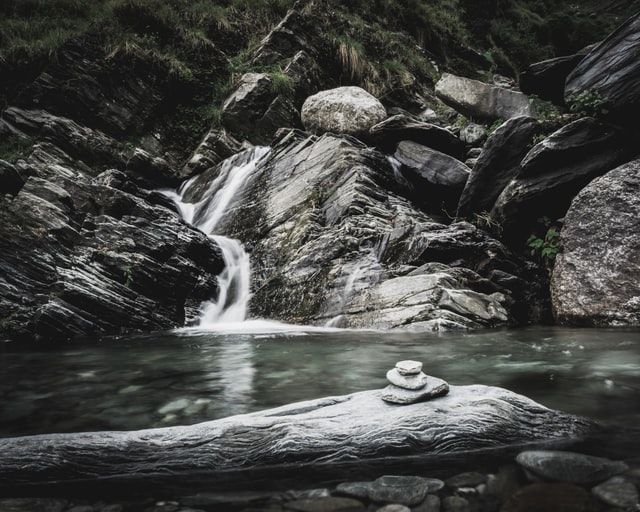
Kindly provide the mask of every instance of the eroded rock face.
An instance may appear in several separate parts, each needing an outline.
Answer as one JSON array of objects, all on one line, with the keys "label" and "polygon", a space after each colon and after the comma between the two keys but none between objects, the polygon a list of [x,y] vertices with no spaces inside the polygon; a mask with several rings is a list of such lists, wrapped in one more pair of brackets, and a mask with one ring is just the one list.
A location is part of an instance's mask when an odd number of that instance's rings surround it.
[{"label": "eroded rock face", "polygon": [[[230,213],[218,223],[219,233],[238,239],[251,250],[253,293],[250,305],[250,315],[299,323],[348,327],[431,330],[502,325],[520,317],[515,312],[523,298],[522,291],[533,289],[527,282],[525,266],[500,244],[470,224],[448,226],[435,221],[417,209],[405,198],[391,166],[384,156],[352,138],[327,135],[316,137],[293,131],[275,144],[270,154],[259,162],[243,193],[235,196],[229,206]],[[207,183],[213,176],[206,173],[194,183],[193,190],[205,190],[198,182]],[[509,281],[509,275],[519,286],[503,286],[495,283]],[[200,198],[196,195],[189,198],[196,203]],[[501,278],[494,272],[504,272]]]},{"label": "eroded rock face", "polygon": [[519,92],[483,83],[479,81],[444,73],[441,78],[436,84],[435,91],[438,97],[461,113],[479,119],[494,120],[500,118],[507,119],[519,116],[531,116],[532,112],[527,96]]},{"label": "eroded rock face", "polygon": [[564,105],[565,82],[567,77],[571,72],[585,56],[584,54],[571,55],[554,58],[531,64],[520,74],[519,81],[520,88],[523,93],[530,95],[535,95],[542,99],[553,102],[558,105]]},{"label": "eroded rock face", "polygon": [[603,174],[626,160],[630,153],[629,143],[623,133],[611,126],[600,122],[592,118],[585,117],[577,120],[561,128],[532,148],[522,161],[516,175],[503,190],[490,212],[493,220],[502,226],[504,239],[515,245],[522,244],[534,229],[537,219],[543,216],[554,219],[564,216],[573,197],[594,178]]},{"label": "eroded rock face", "polygon": [[565,324],[590,325],[640,325],[640,226],[640,159],[618,167],[592,182],[575,197],[565,218],[565,223],[561,233],[562,251],[557,257],[552,277],[551,293],[554,312],[558,322]]},{"label": "eroded rock face", "polygon": [[163,202],[153,193],[139,189],[121,171],[111,170],[92,177],[85,166],[49,144],[39,144],[22,167],[24,184],[14,196],[0,196],[0,299],[0,317],[3,321],[0,339],[7,340],[61,339],[178,327],[196,316],[201,302],[218,294],[216,276],[224,265],[218,247],[204,235],[183,223],[175,213],[155,203]]},{"label": "eroded rock face", "polygon": [[377,99],[362,88],[352,86],[348,86],[319,92],[306,99],[302,107],[301,116],[305,129],[311,132],[320,134],[326,132],[355,135],[366,133],[370,128],[384,120],[387,116],[386,109]]},{"label": "eroded rock face", "polygon": [[597,92],[600,98],[605,101],[609,116],[617,121],[627,124],[636,122],[640,111],[640,91],[637,86],[640,79],[640,13],[628,20],[591,51],[576,67],[567,78],[565,89],[565,100],[570,103],[575,97],[585,93]]}]

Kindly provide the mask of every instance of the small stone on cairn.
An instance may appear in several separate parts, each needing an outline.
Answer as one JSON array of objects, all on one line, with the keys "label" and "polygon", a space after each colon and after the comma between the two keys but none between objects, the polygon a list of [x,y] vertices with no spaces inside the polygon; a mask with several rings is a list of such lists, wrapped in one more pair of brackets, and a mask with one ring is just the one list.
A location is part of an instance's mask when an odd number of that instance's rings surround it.
[{"label": "small stone on cairn", "polygon": [[421,401],[425,401],[449,393],[449,388],[448,383],[441,379],[435,377],[429,376],[422,372],[422,363],[418,361],[406,360],[397,362],[394,368],[387,372],[386,376],[390,384],[382,392],[382,399],[387,402],[399,404],[410,404]]}]

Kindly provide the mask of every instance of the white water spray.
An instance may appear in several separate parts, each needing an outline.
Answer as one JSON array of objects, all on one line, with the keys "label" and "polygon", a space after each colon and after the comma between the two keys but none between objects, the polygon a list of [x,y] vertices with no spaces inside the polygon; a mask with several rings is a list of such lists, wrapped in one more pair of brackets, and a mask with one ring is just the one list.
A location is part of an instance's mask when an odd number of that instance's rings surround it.
[{"label": "white water spray", "polygon": [[250,264],[249,257],[239,241],[215,234],[215,229],[226,213],[232,200],[254,172],[258,163],[270,150],[266,147],[256,147],[233,158],[228,159],[222,164],[219,175],[210,184],[202,200],[197,203],[187,203],[184,199],[196,183],[196,178],[191,179],[183,185],[178,193],[165,193],[174,200],[183,218],[188,222],[210,236],[221,249],[225,263],[225,270],[218,276],[219,294],[217,300],[203,304],[198,327],[206,329],[218,324],[237,323],[245,320],[250,293]]}]

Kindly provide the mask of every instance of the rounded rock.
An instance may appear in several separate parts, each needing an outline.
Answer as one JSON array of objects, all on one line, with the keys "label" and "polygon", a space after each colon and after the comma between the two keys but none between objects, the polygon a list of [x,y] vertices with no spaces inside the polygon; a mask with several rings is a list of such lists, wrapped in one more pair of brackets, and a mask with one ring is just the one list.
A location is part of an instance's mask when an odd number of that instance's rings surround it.
[{"label": "rounded rock", "polygon": [[635,485],[624,477],[613,477],[608,480],[598,485],[592,489],[592,493],[606,504],[624,509],[632,509],[638,504],[639,496],[638,491]]},{"label": "rounded rock", "polygon": [[387,380],[392,384],[401,388],[409,390],[418,390],[424,388],[427,384],[427,375],[422,372],[414,375],[403,375],[395,368],[388,371],[386,375]]},{"label": "rounded rock", "polygon": [[413,375],[420,374],[423,366],[422,362],[411,360],[404,360],[396,362],[395,369],[402,375]]},{"label": "rounded rock", "polygon": [[425,499],[429,489],[429,483],[427,479],[415,476],[406,476],[386,475],[377,479],[373,482],[370,490],[369,497],[373,502],[388,503],[395,503],[408,506],[417,505]]}]

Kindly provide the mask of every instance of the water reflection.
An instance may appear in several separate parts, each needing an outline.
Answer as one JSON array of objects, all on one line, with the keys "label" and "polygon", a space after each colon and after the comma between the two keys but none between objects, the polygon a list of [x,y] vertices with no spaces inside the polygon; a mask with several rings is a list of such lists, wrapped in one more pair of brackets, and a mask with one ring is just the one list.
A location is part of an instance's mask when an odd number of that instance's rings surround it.
[{"label": "water reflection", "polygon": [[386,371],[401,359],[422,359],[426,372],[447,379],[453,386],[476,383],[501,386],[526,395],[550,407],[598,418],[629,423],[640,420],[640,403],[636,400],[640,387],[640,330],[615,330],[538,328],[470,333],[431,334],[302,329],[281,324],[268,326],[247,323],[247,331],[205,332],[196,330],[107,339],[78,346],[23,350],[11,344],[0,347],[2,370],[0,377],[0,436],[46,432],[138,428],[193,423],[308,399],[384,387]]}]

